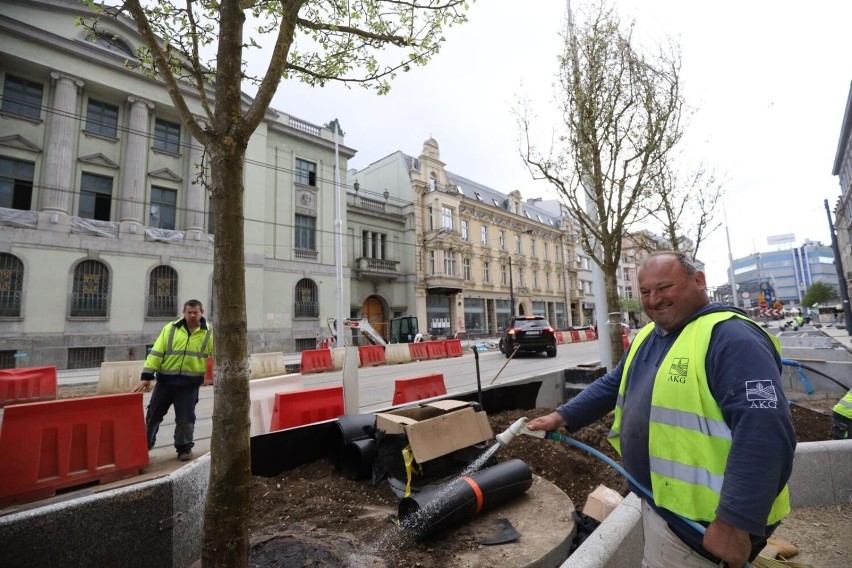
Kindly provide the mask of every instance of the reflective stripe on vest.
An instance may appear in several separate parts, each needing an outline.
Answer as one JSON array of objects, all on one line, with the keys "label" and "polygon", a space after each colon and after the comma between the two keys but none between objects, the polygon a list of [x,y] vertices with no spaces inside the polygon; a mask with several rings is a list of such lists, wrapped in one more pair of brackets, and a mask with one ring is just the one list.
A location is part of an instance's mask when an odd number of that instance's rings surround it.
[{"label": "reflective stripe on vest", "polygon": [[[649,460],[652,491],[657,505],[690,519],[709,522],[715,518],[724,479],[724,473],[731,446],[731,433],[709,388],[706,375],[706,355],[714,325],[733,317],[750,320],[733,312],[717,312],[702,316],[688,324],[680,333],[664,358],[658,370],[653,387],[649,423]],[[653,322],[640,330],[630,347],[622,374],[614,422],[608,439],[620,454],[620,433],[623,403],[633,359],[642,343],[654,330]],[[790,510],[787,486],[773,504],[766,524],[773,524],[785,516]],[[780,355],[780,344],[776,338],[768,335]]]}]

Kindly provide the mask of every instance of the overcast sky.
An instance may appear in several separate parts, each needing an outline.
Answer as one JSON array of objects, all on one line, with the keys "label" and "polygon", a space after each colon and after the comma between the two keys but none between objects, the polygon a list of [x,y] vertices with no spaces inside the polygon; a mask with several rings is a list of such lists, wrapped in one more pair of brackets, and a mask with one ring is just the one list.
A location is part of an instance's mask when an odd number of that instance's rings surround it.
[{"label": "overcast sky", "polygon": [[[852,50],[849,43],[852,2],[843,0],[809,2],[720,0],[701,3],[678,0],[623,0],[618,3],[624,19],[635,19],[637,40],[658,44],[670,37],[682,46],[686,102],[698,111],[690,127],[688,152],[701,158],[727,180],[725,201],[732,254],[735,258],[772,249],[766,237],[792,233],[798,246],[805,238],[831,244],[824,199],[833,207],[840,194],[838,180],[831,173],[852,74]],[[349,90],[337,85],[315,90],[294,82],[283,83],[271,106],[319,125],[338,117],[348,146],[358,150],[349,167],[360,169],[398,149],[417,157],[426,138],[435,137],[448,170],[505,193],[519,188],[524,198],[557,196],[548,186],[534,182],[518,154],[518,130],[512,110],[518,97],[528,98],[544,124],[553,120],[553,97],[565,10],[565,1],[479,0],[472,5],[468,23],[449,31],[442,52],[426,66],[398,76],[389,95],[381,97],[357,87]],[[699,256],[706,264],[709,286],[727,283],[728,250],[723,226],[699,249]]]}]

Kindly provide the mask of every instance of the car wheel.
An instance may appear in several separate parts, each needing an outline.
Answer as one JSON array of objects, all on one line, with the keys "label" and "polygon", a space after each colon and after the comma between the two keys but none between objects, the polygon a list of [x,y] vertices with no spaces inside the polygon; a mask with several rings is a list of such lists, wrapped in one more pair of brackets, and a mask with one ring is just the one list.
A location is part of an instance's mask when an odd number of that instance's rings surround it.
[{"label": "car wheel", "polygon": [[500,352],[505,354],[506,352],[505,341],[502,337],[499,342],[499,348]]},{"label": "car wheel", "polygon": [[547,356],[551,358],[556,357],[557,353],[557,349],[556,346],[548,346],[546,350]]}]

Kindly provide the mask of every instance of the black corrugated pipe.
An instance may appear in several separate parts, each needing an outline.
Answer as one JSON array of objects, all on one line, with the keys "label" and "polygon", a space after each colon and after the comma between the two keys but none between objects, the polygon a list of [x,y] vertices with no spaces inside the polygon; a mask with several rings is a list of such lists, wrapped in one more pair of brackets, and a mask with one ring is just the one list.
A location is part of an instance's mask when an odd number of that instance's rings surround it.
[{"label": "black corrugated pipe", "polygon": [[377,455],[377,448],[375,439],[371,438],[364,438],[347,443],[343,450],[341,460],[341,467],[344,477],[350,480],[362,480],[372,477],[373,465]]},{"label": "black corrugated pipe", "polygon": [[411,532],[419,539],[425,538],[439,531],[474,517],[483,511],[506,502],[528,490],[532,483],[532,474],[527,464],[520,460],[513,459],[479,471],[469,476],[461,477],[441,486],[402,499],[398,508],[398,515],[402,528]]},{"label": "black corrugated pipe", "polygon": [[326,451],[328,458],[336,468],[340,468],[344,449],[351,442],[371,437],[370,429],[374,428],[376,418],[374,413],[364,413],[366,414],[346,415],[340,416],[330,427],[327,438],[327,446]]}]

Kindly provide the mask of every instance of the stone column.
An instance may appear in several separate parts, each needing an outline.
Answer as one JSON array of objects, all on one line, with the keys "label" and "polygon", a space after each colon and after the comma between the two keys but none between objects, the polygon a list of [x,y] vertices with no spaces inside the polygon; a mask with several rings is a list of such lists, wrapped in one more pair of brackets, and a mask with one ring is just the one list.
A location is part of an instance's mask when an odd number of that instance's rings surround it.
[{"label": "stone column", "polygon": [[46,135],[47,141],[45,150],[42,200],[42,211],[48,213],[57,213],[70,214],[69,206],[74,191],[73,187],[74,161],[72,155],[75,147],[75,132],[79,130],[78,113],[78,95],[84,84],[82,80],[55,72],[49,74],[55,85],[53,106],[56,112],[48,113]]},{"label": "stone column", "polygon": [[206,187],[202,181],[208,181],[207,172],[202,163],[204,148],[194,137],[190,137],[189,161],[188,168],[189,173],[185,185],[185,207],[186,215],[185,219],[186,237],[187,241],[201,241],[204,233],[205,205],[205,198],[207,194]]},{"label": "stone column", "polygon": [[148,138],[150,119],[150,112],[154,107],[153,103],[131,96],[127,98],[129,105],[129,117],[126,148],[121,167],[122,171],[120,189],[120,220],[122,234],[127,227],[130,233],[137,233],[136,226],[144,226],[148,220],[144,218],[145,192],[147,179],[146,168],[149,143]]}]

